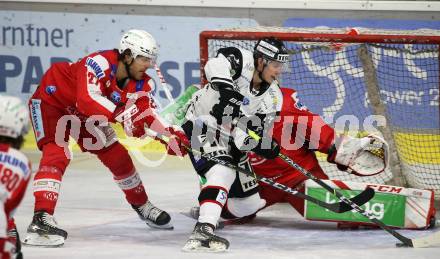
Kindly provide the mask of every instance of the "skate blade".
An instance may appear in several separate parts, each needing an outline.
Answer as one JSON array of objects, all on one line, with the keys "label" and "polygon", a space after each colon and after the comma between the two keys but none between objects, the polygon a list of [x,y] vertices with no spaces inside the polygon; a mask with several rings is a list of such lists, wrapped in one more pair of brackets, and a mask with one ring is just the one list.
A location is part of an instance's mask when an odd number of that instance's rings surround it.
[{"label": "skate blade", "polygon": [[221,253],[226,251],[228,247],[224,244],[220,242],[214,241],[210,241],[209,243],[209,247],[203,246],[201,241],[197,240],[188,240],[188,241],[182,249],[183,252],[196,253]]},{"label": "skate blade", "polygon": [[145,221],[148,226],[155,229],[169,230],[173,230],[174,228],[172,224],[171,223],[171,222],[168,223],[164,225],[158,225],[150,221],[147,220]]},{"label": "skate blade", "polygon": [[64,245],[65,240],[62,236],[54,235],[45,235],[43,236],[36,233],[28,233],[24,240],[23,239],[23,244],[29,246],[50,247],[59,247]]}]

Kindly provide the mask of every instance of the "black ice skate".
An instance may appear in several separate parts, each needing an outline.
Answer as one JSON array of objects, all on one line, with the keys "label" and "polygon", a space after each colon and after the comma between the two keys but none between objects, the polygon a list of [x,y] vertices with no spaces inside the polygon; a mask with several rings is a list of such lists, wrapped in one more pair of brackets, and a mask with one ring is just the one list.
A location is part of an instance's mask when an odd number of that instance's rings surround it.
[{"label": "black ice skate", "polygon": [[166,212],[156,207],[149,201],[146,204],[139,206],[132,205],[133,209],[137,212],[141,220],[145,221],[147,225],[153,228],[166,229],[170,230],[174,228],[171,222],[171,218],[169,214]]},{"label": "black ice skate", "polygon": [[198,222],[195,227],[187,242],[182,249],[182,251],[187,252],[223,252],[227,250],[229,246],[229,241],[224,238],[218,236],[214,234],[214,226],[208,223],[202,223]]},{"label": "black ice skate", "polygon": [[24,244],[34,246],[57,247],[63,245],[65,240],[67,237],[67,232],[59,228],[56,221],[54,217],[48,213],[44,211],[39,211],[34,213],[33,219],[27,230],[27,234],[23,242]]}]

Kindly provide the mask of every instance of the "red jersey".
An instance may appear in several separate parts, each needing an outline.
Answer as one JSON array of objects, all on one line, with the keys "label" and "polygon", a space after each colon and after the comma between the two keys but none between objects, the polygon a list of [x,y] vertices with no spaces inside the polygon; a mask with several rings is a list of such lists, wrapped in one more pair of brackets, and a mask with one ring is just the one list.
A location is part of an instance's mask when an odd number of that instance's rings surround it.
[{"label": "red jersey", "polygon": [[[273,131],[273,136],[281,148],[281,152],[292,159],[301,166],[307,170],[311,170],[317,166],[319,166],[314,151],[317,150],[324,153],[328,152],[334,141],[335,134],[334,129],[325,123],[320,116],[311,112],[299,102],[296,91],[292,89],[285,88],[281,88],[283,96],[283,102],[280,114],[280,118],[275,121]],[[279,158],[267,160],[251,152],[250,156],[251,162],[256,173],[262,176],[276,179],[287,174],[291,174],[293,169]]]},{"label": "red jersey", "polygon": [[4,204],[5,208],[5,212],[9,214],[13,210],[18,206],[22,199],[26,190],[31,174],[31,166],[28,158],[24,154],[8,145],[0,143],[0,199]]},{"label": "red jersey", "polygon": [[75,63],[64,62],[53,64],[45,74],[34,96],[55,107],[66,110],[70,113],[87,117],[94,115],[104,115],[109,121],[113,121],[113,113],[117,105],[124,102],[137,92],[142,91],[149,92],[151,89],[149,83],[151,79],[146,73],[141,81],[129,80],[122,91],[117,85],[116,78],[116,72],[118,64],[118,50],[107,50],[93,53],[83,58]]}]

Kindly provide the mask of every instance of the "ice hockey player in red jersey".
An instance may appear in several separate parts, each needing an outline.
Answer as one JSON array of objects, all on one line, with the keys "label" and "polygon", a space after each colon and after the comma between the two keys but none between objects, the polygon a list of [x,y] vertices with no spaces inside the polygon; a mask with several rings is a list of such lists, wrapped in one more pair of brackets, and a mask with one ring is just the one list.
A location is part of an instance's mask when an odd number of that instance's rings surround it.
[{"label": "ice hockey player in red jersey", "polygon": [[150,78],[145,71],[155,65],[158,49],[155,39],[148,32],[141,30],[130,30],[121,37],[119,49],[100,51],[89,55],[74,63],[57,63],[52,65],[44,75],[36,91],[28,102],[34,131],[38,147],[43,153],[33,184],[35,201],[34,215],[24,240],[24,244],[39,246],[58,246],[63,245],[68,233],[59,227],[53,216],[57,201],[64,172],[70,161],[70,156],[67,146],[69,135],[75,139],[82,150],[95,154],[102,163],[111,171],[114,180],[124,193],[127,201],[146,224],[153,228],[172,229],[171,219],[168,213],[154,206],[149,200],[138,173],[125,147],[118,142],[114,131],[108,122],[121,123],[127,135],[135,137],[145,137],[145,125],[158,134],[170,137],[167,147],[168,154],[182,156],[186,154],[182,144],[189,144],[185,134],[162,121],[156,111],[150,94]]},{"label": "ice hockey player in red jersey", "polygon": [[22,258],[20,241],[13,217],[14,212],[20,203],[25,193],[31,174],[31,166],[29,160],[23,153],[19,151],[24,141],[24,136],[27,132],[29,128],[29,116],[27,108],[18,97],[0,95],[0,201],[1,210],[0,208],[0,258],[4,259],[15,258]]}]

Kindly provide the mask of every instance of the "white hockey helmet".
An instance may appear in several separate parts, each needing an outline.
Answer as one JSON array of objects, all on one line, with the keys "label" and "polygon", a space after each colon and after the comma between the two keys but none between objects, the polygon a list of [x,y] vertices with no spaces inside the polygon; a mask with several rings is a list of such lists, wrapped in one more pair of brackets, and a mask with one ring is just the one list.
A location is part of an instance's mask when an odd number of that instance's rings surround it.
[{"label": "white hockey helmet", "polygon": [[125,50],[129,49],[131,51],[133,58],[135,58],[140,55],[149,58],[154,62],[156,61],[158,53],[158,47],[156,41],[153,36],[149,33],[143,30],[131,29],[124,34],[121,39],[119,49],[119,53],[122,54]]},{"label": "white hockey helmet", "polygon": [[0,95],[0,136],[4,136],[14,138],[24,135],[28,132],[29,128],[29,114],[27,108],[18,97],[10,96]]}]

